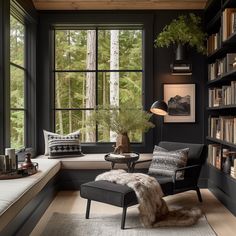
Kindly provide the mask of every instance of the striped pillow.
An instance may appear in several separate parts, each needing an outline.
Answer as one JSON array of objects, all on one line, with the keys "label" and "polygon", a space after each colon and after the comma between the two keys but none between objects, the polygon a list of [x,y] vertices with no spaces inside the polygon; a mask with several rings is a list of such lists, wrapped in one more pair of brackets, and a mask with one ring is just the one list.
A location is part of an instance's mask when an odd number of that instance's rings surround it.
[{"label": "striped pillow", "polygon": [[79,140],[80,135],[79,134],[75,134],[75,135],[66,136],[54,135],[48,135],[48,141],[49,155],[50,157],[48,158],[53,158],[71,156],[78,156],[83,155],[81,151],[80,138]]},{"label": "striped pillow", "polygon": [[[182,167],[186,167],[189,149],[190,148],[181,149],[173,151],[169,151],[163,148],[156,146],[155,147],[153,153],[153,158],[151,164],[149,168],[148,174],[153,175],[170,176],[174,176],[175,170]],[[179,180],[183,179],[184,175],[184,171],[180,171],[182,172],[177,172],[177,174],[176,179]]]}]

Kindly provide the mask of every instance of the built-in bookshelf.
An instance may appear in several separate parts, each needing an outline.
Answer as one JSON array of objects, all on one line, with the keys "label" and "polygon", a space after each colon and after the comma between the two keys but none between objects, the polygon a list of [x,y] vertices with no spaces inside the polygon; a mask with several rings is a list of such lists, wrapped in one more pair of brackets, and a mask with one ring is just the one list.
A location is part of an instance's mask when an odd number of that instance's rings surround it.
[{"label": "built-in bookshelf", "polygon": [[[225,173],[221,176],[234,179],[236,178],[236,165],[234,152],[236,151],[236,0],[224,0],[220,1],[216,0],[212,0],[208,2],[206,12],[206,27],[208,35],[207,48],[208,55],[207,59],[208,63],[208,79],[207,84],[208,98],[206,110],[208,119],[206,122],[207,128],[206,132],[207,134],[206,140],[208,147],[208,164],[214,167],[209,171],[214,172],[213,176],[217,176],[220,172]],[[225,168],[227,159],[227,166],[230,159],[231,168]]]}]

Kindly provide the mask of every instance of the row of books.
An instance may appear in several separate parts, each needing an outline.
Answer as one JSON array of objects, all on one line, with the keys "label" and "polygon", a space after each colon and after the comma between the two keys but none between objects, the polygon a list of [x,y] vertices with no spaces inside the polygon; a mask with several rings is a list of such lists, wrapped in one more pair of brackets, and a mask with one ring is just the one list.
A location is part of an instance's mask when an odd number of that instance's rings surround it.
[{"label": "row of books", "polygon": [[[208,157],[207,162],[215,167],[220,170],[223,170],[227,156],[224,155],[224,151],[225,153],[229,153],[230,150],[228,149],[222,149],[221,145],[217,144],[209,144],[208,147]],[[236,158],[234,161],[233,159],[232,165],[228,174],[230,174],[230,176],[236,179]]]},{"label": "row of books", "polygon": [[236,32],[236,9],[234,8],[227,8],[222,12],[221,25],[221,26],[218,32],[209,36],[207,42],[207,49],[208,55],[212,54],[214,51],[220,48],[221,48],[222,42],[228,39],[232,34]]},{"label": "row of books", "polygon": [[223,86],[220,88],[213,88],[209,89],[209,107],[215,107],[229,105],[235,105],[236,103],[236,81],[231,81],[231,85],[227,85]]},{"label": "row of books", "polygon": [[219,169],[221,169],[221,159],[222,161],[221,154],[221,146],[218,144],[209,144],[208,147],[208,160],[207,158],[208,163],[214,166]]},{"label": "row of books", "polygon": [[235,69],[236,55],[236,53],[227,53],[225,57],[216,61],[217,62],[208,65],[208,80],[213,80],[218,77],[222,75]]},{"label": "row of books", "polygon": [[232,34],[236,31],[236,9],[234,8],[226,8],[222,13],[222,41],[223,41],[227,40],[230,36]]},{"label": "row of books", "polygon": [[236,144],[236,117],[230,116],[222,116],[218,117],[209,117],[208,124],[209,122],[208,129],[209,127],[208,134],[210,137],[225,141],[227,142]]}]

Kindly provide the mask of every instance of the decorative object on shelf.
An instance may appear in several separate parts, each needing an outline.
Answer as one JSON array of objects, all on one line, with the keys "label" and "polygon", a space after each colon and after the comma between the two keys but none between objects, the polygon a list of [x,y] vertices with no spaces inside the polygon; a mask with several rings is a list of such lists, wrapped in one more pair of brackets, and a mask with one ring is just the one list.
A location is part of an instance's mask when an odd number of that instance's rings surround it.
[{"label": "decorative object on shelf", "polygon": [[175,19],[168,25],[166,25],[161,33],[157,37],[155,41],[155,47],[168,47],[173,45],[175,49],[175,61],[171,66],[172,74],[191,75],[192,73],[191,63],[187,59],[186,54],[187,46],[190,46],[196,49],[199,53],[206,54],[206,49],[205,45],[206,35],[201,28],[201,18],[192,13],[188,15],[182,15]]},{"label": "decorative object on shelf", "polygon": [[100,125],[109,129],[117,134],[116,144],[114,152],[119,153],[127,153],[131,152],[130,147],[130,141],[128,137],[129,132],[134,131],[138,131],[145,132],[154,127],[154,125],[150,120],[151,114],[146,112],[142,110],[142,108],[137,106],[131,99],[130,101],[120,105],[121,106],[98,106],[90,116],[87,120],[87,123],[91,125],[96,123]]},{"label": "decorative object on shelf", "polygon": [[164,122],[167,123],[194,123],[195,121],[195,84],[164,84],[164,101],[167,103],[168,107],[168,115],[164,116]]},{"label": "decorative object on shelf", "polygon": [[230,174],[231,166],[231,160],[230,156],[227,156],[223,164],[223,172],[227,174]]}]

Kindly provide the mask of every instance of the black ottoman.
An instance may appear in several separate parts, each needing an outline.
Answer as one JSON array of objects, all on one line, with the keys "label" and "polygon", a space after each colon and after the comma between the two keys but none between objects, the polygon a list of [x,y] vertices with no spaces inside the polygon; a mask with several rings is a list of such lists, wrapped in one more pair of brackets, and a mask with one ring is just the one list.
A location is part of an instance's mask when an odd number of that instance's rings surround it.
[{"label": "black ottoman", "polygon": [[106,181],[100,180],[102,181],[95,181],[86,183],[81,185],[80,192],[81,197],[87,199],[86,219],[88,219],[90,210],[91,200],[92,200],[113,205],[124,208],[123,209],[123,211],[121,223],[121,229],[124,229],[125,225],[126,212],[127,208],[127,207],[138,204],[137,198],[135,193],[132,189],[127,186],[125,186],[118,184],[113,183]]}]

